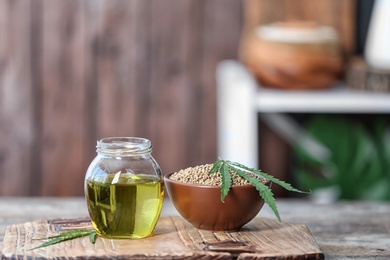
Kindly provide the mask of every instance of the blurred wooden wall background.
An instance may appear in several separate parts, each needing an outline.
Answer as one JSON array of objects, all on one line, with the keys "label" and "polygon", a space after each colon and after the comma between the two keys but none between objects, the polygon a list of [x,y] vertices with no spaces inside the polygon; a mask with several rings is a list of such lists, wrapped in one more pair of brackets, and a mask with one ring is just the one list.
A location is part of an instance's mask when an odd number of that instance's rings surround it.
[{"label": "blurred wooden wall background", "polygon": [[215,67],[220,60],[236,58],[242,20],[242,2],[233,0],[162,0],[70,0],[0,0],[0,195],[73,196],[83,195],[83,178],[88,165],[95,155],[96,139],[108,136],[139,136],[151,139],[154,149],[153,154],[165,174],[189,166],[211,162],[216,159]]},{"label": "blurred wooden wall background", "polygon": [[[83,180],[86,169],[95,155],[96,139],[108,136],[139,136],[151,139],[154,147],[153,154],[165,174],[186,167],[211,162],[216,159],[216,115],[215,68],[220,61],[226,59],[237,59],[245,10],[243,1],[228,0],[76,0],[0,0],[0,196],[83,196]],[[298,6],[298,0],[248,0],[255,6],[264,7],[256,15],[267,21],[288,17],[291,12],[296,19],[301,13],[304,18],[317,16],[307,14],[326,6],[329,15],[341,22],[342,33],[351,33],[352,28],[344,28],[346,23],[342,15],[349,14],[349,4],[355,0],[300,0]],[[301,11],[306,6],[311,7],[306,11]]]}]

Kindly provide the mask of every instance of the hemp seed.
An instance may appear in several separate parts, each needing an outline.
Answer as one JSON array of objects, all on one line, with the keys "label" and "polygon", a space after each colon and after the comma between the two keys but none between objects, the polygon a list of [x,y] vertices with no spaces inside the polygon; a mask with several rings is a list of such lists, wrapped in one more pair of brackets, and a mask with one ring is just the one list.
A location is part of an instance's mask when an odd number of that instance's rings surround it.
[{"label": "hemp seed", "polygon": [[[211,186],[221,186],[221,176],[219,172],[211,174],[209,172],[213,165],[214,164],[204,164],[206,165],[201,165],[180,170],[172,174],[169,178],[173,180],[190,184],[206,185]],[[232,186],[247,185],[252,185],[247,180],[241,177],[236,173],[231,171],[232,181]],[[258,179],[265,183],[267,181],[264,179]]]}]

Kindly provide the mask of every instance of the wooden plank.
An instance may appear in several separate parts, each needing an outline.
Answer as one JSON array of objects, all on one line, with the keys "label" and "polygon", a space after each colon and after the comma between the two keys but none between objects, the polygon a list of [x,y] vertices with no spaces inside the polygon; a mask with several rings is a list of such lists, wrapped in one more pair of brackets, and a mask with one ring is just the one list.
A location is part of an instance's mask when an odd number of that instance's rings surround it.
[{"label": "wooden plank", "polygon": [[[215,161],[217,156],[216,146],[217,132],[215,127],[217,120],[216,109],[217,105],[215,100],[217,100],[216,85],[216,67],[222,60],[238,59],[239,41],[241,35],[242,25],[242,15],[243,3],[240,1],[228,0],[228,1],[213,0],[209,1],[205,1],[204,12],[204,29],[202,33],[202,58],[199,89],[196,94],[200,99],[199,101],[200,105],[193,105],[198,107],[199,115],[193,114],[199,116],[199,122],[196,124],[199,128],[195,130],[198,137],[197,141],[200,145],[196,154],[193,154],[194,160],[192,165],[198,165]],[[231,40],[236,38],[236,42]],[[194,141],[191,145],[195,145]],[[194,159],[199,158],[199,160]]]},{"label": "wooden plank", "polygon": [[[162,1],[123,0],[109,1],[99,0],[53,1],[39,0],[28,2],[16,1],[1,1],[0,33],[7,36],[0,39],[0,169],[4,177],[0,185],[0,195],[25,195],[68,196],[82,195],[82,184],[86,168],[95,155],[96,140],[104,136],[125,135],[142,136],[151,139],[154,146],[153,154],[165,173],[216,160],[215,67],[220,60],[237,57],[237,50],[241,26],[241,2],[217,0],[208,1],[188,0],[178,2],[173,0]],[[7,145],[11,140],[17,140],[11,145]]]},{"label": "wooden plank", "polygon": [[139,27],[140,32],[147,27],[144,20],[149,18],[142,10],[144,4],[137,1],[100,1],[101,9],[95,16],[99,23],[98,34],[96,38],[97,49],[95,54],[98,58],[97,63],[97,81],[95,86],[97,94],[96,114],[97,122],[96,134],[98,139],[109,136],[141,136],[145,137],[145,131],[137,131],[144,124],[142,120],[137,121],[139,116],[141,119],[146,116],[142,109],[148,104],[144,104],[139,94],[140,90],[146,87],[145,84],[140,84],[135,80],[139,74],[144,77],[148,73],[148,69],[143,66],[150,61],[145,57],[135,61],[134,57],[140,53],[145,53],[144,46],[136,43],[141,42],[143,38],[136,34],[136,28],[140,25],[144,25]]},{"label": "wooden plank", "polygon": [[33,20],[31,14],[31,8],[32,2],[28,1],[0,1],[0,170],[1,174],[0,187],[0,194],[8,196],[11,195],[17,195],[22,196],[30,193],[35,183],[32,170],[37,162],[34,159],[32,154],[36,130],[33,119],[33,104],[34,90],[31,81],[31,66],[32,60],[30,45],[33,36],[30,32],[30,27],[34,26]]},{"label": "wooden plank", "polygon": [[[81,2],[81,6],[82,15],[80,24],[82,32],[78,37],[82,37],[82,41],[79,46],[80,50],[80,54],[83,58],[83,82],[84,86],[79,90],[84,91],[83,107],[86,121],[82,122],[83,128],[83,140],[85,146],[83,159],[85,164],[79,166],[82,172],[87,170],[81,167],[83,167],[93,160],[96,155],[95,149],[98,136],[98,123],[100,119],[98,111],[99,98],[98,100],[99,64],[100,59],[99,52],[100,46],[99,42],[101,29],[103,6],[104,0],[85,0]],[[69,193],[65,195],[76,195]]]},{"label": "wooden plank", "polygon": [[32,118],[30,119],[33,123],[35,131],[34,130],[33,144],[30,146],[33,163],[30,169],[32,178],[29,190],[31,191],[26,195],[31,195],[35,196],[41,194],[41,169],[42,165],[41,157],[43,120],[41,115],[43,110],[43,98],[42,75],[43,66],[42,59],[43,48],[42,41],[43,40],[42,33],[42,23],[43,25],[42,8],[43,4],[42,1],[31,2],[31,28],[30,26],[31,41],[30,45],[31,55],[30,65],[31,71],[31,82],[33,89],[31,100],[33,104],[32,112],[33,112]]},{"label": "wooden plank", "polygon": [[[308,227],[327,260],[374,259],[386,260],[390,259],[390,227],[389,223],[390,203],[374,201],[346,201],[329,204],[314,203],[307,200],[277,199],[277,203],[280,214],[284,222],[303,224]],[[75,218],[88,215],[84,198],[63,198],[19,197],[12,198],[6,197],[0,197],[0,252],[3,245],[3,240],[6,228],[15,224],[50,218]],[[162,216],[178,215],[169,200],[164,200]],[[261,217],[275,219],[274,214],[271,209],[265,206],[260,213]]]},{"label": "wooden plank", "polygon": [[[390,204],[386,202],[360,201],[347,201],[328,204],[316,203],[305,200],[282,199],[277,201],[279,210],[283,221],[293,223],[300,223],[308,226],[310,230],[321,250],[325,255],[325,259],[339,260],[356,259],[378,259],[385,260],[390,259],[390,227],[389,222]],[[268,207],[264,207],[260,213],[261,217],[274,218],[274,213]]]},{"label": "wooden plank", "polygon": [[84,29],[82,25],[83,9],[82,1],[66,1],[43,1],[43,22],[43,43],[44,48],[43,57],[43,105],[42,117],[43,123],[42,142],[42,151],[41,158],[42,162],[41,177],[42,188],[41,195],[57,196],[69,194],[83,196],[83,180],[89,161],[85,159],[86,150],[90,148],[85,146],[85,124],[88,120],[85,111],[86,94],[83,75],[86,68],[84,62]]},{"label": "wooden plank", "polygon": [[231,259],[235,256],[239,259],[267,259],[271,258],[284,259],[325,259],[309,230],[305,225],[280,222],[264,218],[257,218],[251,222],[238,232],[215,232],[198,230],[180,217],[161,217],[153,234],[146,239],[134,240],[118,240],[98,238],[96,244],[92,245],[87,238],[81,238],[38,249],[30,250],[43,242],[35,239],[57,234],[62,231],[83,228],[88,229],[92,227],[88,219],[55,219],[46,221],[30,222],[22,224],[9,226],[6,230],[2,253],[2,259],[28,258],[30,259],[71,258],[85,259],[89,257],[100,259],[111,257],[119,258],[124,257],[142,259]]},{"label": "wooden plank", "polygon": [[[151,28],[151,75],[155,75],[151,78],[150,85],[151,97],[149,122],[150,136],[154,143],[154,152],[165,174],[166,173],[172,172],[181,167],[188,162],[188,150],[192,150],[186,148],[190,141],[187,138],[187,130],[189,128],[187,119],[192,118],[196,126],[196,118],[192,117],[196,111],[191,111],[192,101],[195,97],[191,95],[196,88],[189,79],[198,72],[194,69],[199,60],[193,60],[191,65],[191,60],[193,52],[199,48],[199,42],[192,42],[192,34],[198,35],[200,27],[199,20],[199,7],[202,3],[197,4],[192,1],[179,1],[169,0],[167,1],[154,1],[151,7],[151,13],[153,18],[150,22]],[[196,140],[197,136],[193,136],[192,141]],[[166,152],[167,147],[169,147],[170,153]],[[160,130],[165,127],[165,131]]]}]

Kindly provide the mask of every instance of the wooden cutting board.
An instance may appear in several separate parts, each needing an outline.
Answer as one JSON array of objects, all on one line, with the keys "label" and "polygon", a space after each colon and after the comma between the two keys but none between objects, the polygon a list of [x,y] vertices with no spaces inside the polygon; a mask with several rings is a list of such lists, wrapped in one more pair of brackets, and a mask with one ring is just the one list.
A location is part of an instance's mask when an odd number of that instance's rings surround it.
[{"label": "wooden cutting board", "polygon": [[127,258],[138,259],[324,259],[324,255],[320,250],[309,230],[305,225],[280,222],[265,218],[256,218],[237,232],[212,232],[197,229],[180,217],[161,217],[152,236],[144,239],[134,240],[117,240],[98,238],[95,244],[91,244],[88,237],[75,239],[50,246],[33,250],[29,250],[39,245],[43,242],[32,238],[43,238],[58,234],[62,231],[76,229],[92,228],[89,219],[56,219],[25,223],[7,227],[5,234],[2,252],[2,259],[60,259],[69,258],[86,259],[92,257],[98,259],[116,258],[121,259]]}]

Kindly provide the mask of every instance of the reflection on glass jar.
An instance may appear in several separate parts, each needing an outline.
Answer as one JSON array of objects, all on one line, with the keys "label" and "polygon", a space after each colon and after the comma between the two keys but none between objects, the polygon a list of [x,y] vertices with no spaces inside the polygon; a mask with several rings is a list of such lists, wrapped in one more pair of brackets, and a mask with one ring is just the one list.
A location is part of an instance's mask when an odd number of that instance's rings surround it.
[{"label": "reflection on glass jar", "polygon": [[110,238],[141,238],[149,236],[153,232],[161,211],[164,194],[164,190],[161,171],[159,166],[151,155],[152,148],[150,140],[142,138],[128,137],[113,137],[101,139],[97,143],[97,155],[88,168],[85,178],[85,194],[91,221],[97,232],[100,236]]}]

